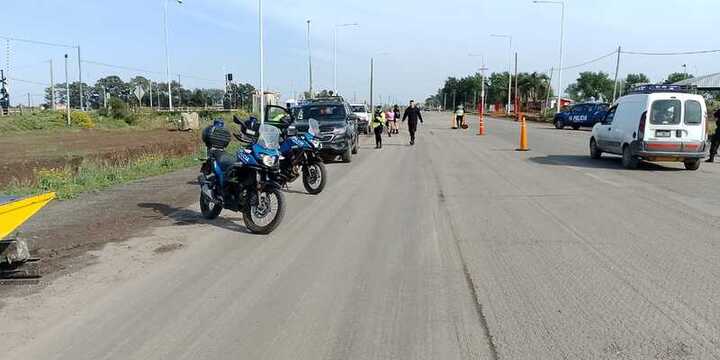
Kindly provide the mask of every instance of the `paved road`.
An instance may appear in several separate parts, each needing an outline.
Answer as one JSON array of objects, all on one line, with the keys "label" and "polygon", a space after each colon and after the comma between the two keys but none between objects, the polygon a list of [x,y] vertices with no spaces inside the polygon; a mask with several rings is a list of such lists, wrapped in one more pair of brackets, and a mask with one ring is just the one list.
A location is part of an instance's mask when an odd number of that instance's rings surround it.
[{"label": "paved road", "polygon": [[690,173],[678,165],[646,166],[636,172],[623,170],[618,159],[589,160],[586,149],[589,131],[557,131],[530,123],[530,153],[514,152],[518,136],[517,123],[488,118],[486,137],[473,136],[474,130],[449,130],[449,114],[428,114],[416,147],[408,147],[406,136],[387,138],[384,149],[375,151],[367,141],[352,164],[331,164],[329,187],[318,197],[290,191],[286,222],[269,237],[245,235],[237,214],[226,214],[214,224],[198,221],[197,207],[163,211],[176,225],[156,229],[151,236],[109,246],[96,253],[98,263],[68,278],[58,279],[40,293],[28,297],[7,299],[0,311],[0,358],[17,359],[611,359],[706,359],[720,357],[720,240],[718,221],[720,217],[720,165],[709,165]]}]

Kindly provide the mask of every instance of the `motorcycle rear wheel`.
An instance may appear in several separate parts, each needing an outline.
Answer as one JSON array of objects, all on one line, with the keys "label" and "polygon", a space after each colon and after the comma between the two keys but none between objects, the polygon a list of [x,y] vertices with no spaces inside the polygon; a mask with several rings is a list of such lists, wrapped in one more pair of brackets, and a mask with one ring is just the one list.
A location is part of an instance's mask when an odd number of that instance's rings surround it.
[{"label": "motorcycle rear wheel", "polygon": [[318,194],[322,192],[326,184],[326,170],[324,164],[321,162],[317,162],[303,167],[303,184],[305,188],[308,193],[314,195]]},{"label": "motorcycle rear wheel", "polygon": [[[265,190],[260,193],[260,198],[255,201],[248,201],[243,210],[243,219],[245,224],[249,231],[255,234],[269,234],[281,223],[285,213],[285,201],[283,193],[278,189]],[[276,209],[273,209],[273,198],[276,205]],[[268,220],[261,222],[265,224],[260,224],[260,220]]]}]

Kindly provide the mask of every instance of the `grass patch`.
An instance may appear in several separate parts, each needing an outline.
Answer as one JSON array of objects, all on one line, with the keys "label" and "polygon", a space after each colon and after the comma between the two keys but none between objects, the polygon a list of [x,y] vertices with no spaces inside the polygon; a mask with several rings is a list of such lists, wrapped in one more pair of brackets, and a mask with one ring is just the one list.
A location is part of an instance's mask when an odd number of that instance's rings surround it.
[{"label": "grass patch", "polygon": [[[24,132],[49,130],[54,131],[74,130],[91,128],[104,129],[135,129],[142,130],[172,128],[174,127],[170,120],[180,118],[180,113],[176,112],[170,113],[162,113],[146,108],[129,112],[123,116],[114,116],[109,112],[104,110],[72,113],[70,126],[66,125],[66,116],[64,111],[40,110],[28,111],[21,114],[17,113],[7,116],[0,116],[0,135]],[[213,118],[222,117],[228,125],[232,122],[232,116],[237,115],[244,120],[249,114],[243,111],[229,112],[198,111],[201,118],[201,126],[211,123]]]},{"label": "grass patch", "polygon": [[101,190],[115,185],[153,176],[165,174],[177,170],[200,164],[198,159],[201,154],[198,153],[175,158],[156,155],[147,155],[119,166],[93,165],[82,167],[75,173],[69,168],[62,169],[40,170],[37,174],[37,180],[36,184],[12,185],[4,189],[3,193],[10,195],[17,195],[21,196],[30,195],[53,191],[57,193],[59,199],[71,199],[83,192]]}]

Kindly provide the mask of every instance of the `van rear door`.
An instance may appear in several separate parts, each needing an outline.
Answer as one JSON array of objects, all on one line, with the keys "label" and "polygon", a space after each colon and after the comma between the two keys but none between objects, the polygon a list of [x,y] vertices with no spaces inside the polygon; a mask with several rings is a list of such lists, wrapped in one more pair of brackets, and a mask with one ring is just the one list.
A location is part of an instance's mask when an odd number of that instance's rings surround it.
[{"label": "van rear door", "polygon": [[673,95],[668,94],[667,96],[655,97],[650,104],[644,139],[646,143],[646,150],[672,152],[694,152],[701,151],[704,134],[704,103],[694,97]]}]

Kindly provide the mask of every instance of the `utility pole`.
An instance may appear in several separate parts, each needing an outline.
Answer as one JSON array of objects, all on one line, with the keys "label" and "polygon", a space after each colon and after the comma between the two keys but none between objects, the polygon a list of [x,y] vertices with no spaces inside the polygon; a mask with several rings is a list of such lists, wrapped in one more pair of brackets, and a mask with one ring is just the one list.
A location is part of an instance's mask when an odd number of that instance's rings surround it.
[{"label": "utility pole", "polygon": [[307,20],[307,38],[308,60],[309,83],[309,94],[310,98],[314,98],[313,89],[313,78],[312,67],[311,36],[310,28],[311,30],[311,20]]},{"label": "utility pole", "polygon": [[27,95],[28,103],[28,108],[32,108],[31,95],[28,91]]},{"label": "utility pole", "polygon": [[514,110],[516,114],[519,114],[519,100],[520,102],[518,91],[518,55],[516,51],[514,55],[515,65],[515,97],[516,101],[515,102],[515,106]]},{"label": "utility pole", "polygon": [[70,126],[70,89],[69,85],[68,68],[68,55],[66,54],[64,55],[65,63],[65,69],[66,91],[65,103],[66,107],[66,122],[67,126]]},{"label": "utility pole", "polygon": [[105,86],[103,86],[103,105],[106,110],[108,106],[107,90]]},{"label": "utility pole", "polygon": [[50,77],[51,97],[51,109],[54,110],[56,109],[55,92],[55,86],[53,70],[53,63],[52,59],[49,60],[50,72]]},{"label": "utility pole", "polygon": [[447,108],[447,93],[445,92],[443,92],[443,110],[444,112]]},{"label": "utility pole", "polygon": [[263,31],[263,13],[262,0],[258,0],[258,5],[259,19],[258,23],[259,29],[259,54],[260,76],[260,123],[263,124],[265,119],[265,105],[264,82],[264,54]]},{"label": "utility pole", "polygon": [[79,101],[80,110],[83,111],[85,110],[83,92],[82,71],[82,69],[81,52],[79,44],[77,47],[78,62],[79,80],[79,91],[80,103]]},{"label": "utility pole", "polygon": [[551,86],[554,69],[555,68],[551,68],[550,70],[550,74],[548,84],[546,90],[546,96],[545,109],[546,111],[549,106],[549,103]]},{"label": "utility pole", "polygon": [[152,92],[153,88],[153,84],[152,80],[149,80],[149,106],[151,111],[153,108],[153,97]]},{"label": "utility pole", "polygon": [[178,86],[178,97],[179,95],[178,106],[181,107],[182,107],[182,94],[181,83],[180,74],[177,74]]},{"label": "utility pole", "polygon": [[614,103],[617,98],[618,84],[619,70],[620,64],[621,48],[622,47],[618,46],[617,53],[617,59],[615,73],[614,83],[613,98],[612,102]]}]

